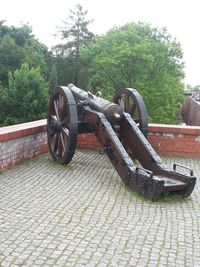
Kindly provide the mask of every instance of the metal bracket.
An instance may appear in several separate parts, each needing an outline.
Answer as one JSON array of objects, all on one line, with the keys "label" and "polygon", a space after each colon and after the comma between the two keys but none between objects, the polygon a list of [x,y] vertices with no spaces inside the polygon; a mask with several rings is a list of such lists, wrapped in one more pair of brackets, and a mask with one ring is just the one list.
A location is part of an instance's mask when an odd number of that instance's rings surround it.
[{"label": "metal bracket", "polygon": [[191,169],[191,168],[180,164],[174,163],[173,168],[174,171],[176,171],[176,168],[177,166],[188,170],[190,171],[190,176],[193,176],[193,169]]}]

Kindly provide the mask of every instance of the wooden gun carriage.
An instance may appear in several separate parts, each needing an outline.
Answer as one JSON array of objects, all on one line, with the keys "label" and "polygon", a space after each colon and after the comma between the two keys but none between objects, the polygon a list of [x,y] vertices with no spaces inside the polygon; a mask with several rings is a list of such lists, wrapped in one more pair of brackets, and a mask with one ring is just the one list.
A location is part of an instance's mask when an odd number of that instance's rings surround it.
[{"label": "wooden gun carriage", "polygon": [[[48,143],[50,154],[55,161],[62,164],[68,164],[72,159],[75,151],[77,140],[77,134],[86,133],[94,133],[101,144],[104,152],[105,152],[124,183],[127,186],[133,191],[137,192],[146,198],[154,201],[159,200],[164,192],[172,192],[180,195],[186,197],[190,195],[194,188],[196,180],[191,169],[187,167],[174,164],[173,171],[163,164],[160,158],[146,139],[148,130],[146,109],[141,96],[136,90],[128,88],[119,90],[115,96],[112,103],[79,88],[72,84],[67,86],[57,87],[50,101],[48,113],[47,126]],[[176,167],[187,169],[188,175],[178,172]],[[135,163],[133,159],[137,159],[140,163],[138,167]]]}]

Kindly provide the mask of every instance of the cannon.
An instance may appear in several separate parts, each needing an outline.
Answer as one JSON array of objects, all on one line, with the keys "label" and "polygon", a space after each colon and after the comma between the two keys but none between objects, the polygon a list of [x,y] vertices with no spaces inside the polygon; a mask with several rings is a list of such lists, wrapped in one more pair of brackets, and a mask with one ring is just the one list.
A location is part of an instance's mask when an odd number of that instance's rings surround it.
[{"label": "cannon", "polygon": [[[166,166],[147,140],[148,128],[147,119],[148,115],[142,97],[136,90],[129,88],[118,90],[114,98],[112,103],[98,96],[85,91],[70,83],[68,86],[58,86],[55,90],[51,98],[48,109],[47,128],[47,133],[49,150],[52,157],[56,162],[63,164],[68,164],[72,159],[75,152],[78,134],[87,133],[94,133],[102,147],[102,151],[106,154],[121,178],[125,185],[145,198],[155,201],[159,200],[165,192],[175,193],[183,197],[188,197],[192,192],[196,182],[196,178],[193,174],[193,170],[182,165],[174,164],[172,170]],[[187,170],[180,172],[180,168]]]}]

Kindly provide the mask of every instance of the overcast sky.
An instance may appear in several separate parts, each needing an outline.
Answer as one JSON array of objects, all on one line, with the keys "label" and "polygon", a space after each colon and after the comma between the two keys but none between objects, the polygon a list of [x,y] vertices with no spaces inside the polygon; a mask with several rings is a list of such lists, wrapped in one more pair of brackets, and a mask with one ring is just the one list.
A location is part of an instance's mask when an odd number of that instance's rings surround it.
[{"label": "overcast sky", "polygon": [[90,28],[95,34],[103,34],[115,25],[122,25],[128,22],[135,22],[142,21],[150,23],[154,26],[159,27],[166,26],[169,32],[180,41],[184,54],[184,58],[186,66],[185,70],[186,74],[185,82],[194,85],[200,84],[200,11],[200,0],[78,0],[1,0],[0,5],[0,20],[6,20],[8,25],[20,26],[20,22],[27,23],[32,26],[33,32],[38,39],[49,47],[56,44],[59,41],[52,35],[56,33],[56,26],[61,25],[61,20],[67,17],[70,9],[73,9],[78,2],[88,11],[88,18],[95,19]]}]

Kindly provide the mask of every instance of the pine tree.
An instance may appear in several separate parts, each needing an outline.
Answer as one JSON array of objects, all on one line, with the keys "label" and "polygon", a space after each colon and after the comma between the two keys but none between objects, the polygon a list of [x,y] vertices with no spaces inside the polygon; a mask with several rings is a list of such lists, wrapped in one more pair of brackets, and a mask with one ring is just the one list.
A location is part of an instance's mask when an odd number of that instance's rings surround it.
[{"label": "pine tree", "polygon": [[69,57],[73,59],[73,72],[72,77],[73,75],[72,81],[74,84],[79,85],[80,73],[81,64],[80,57],[80,49],[84,47],[87,47],[90,42],[94,41],[94,34],[88,30],[88,26],[92,21],[93,20],[88,20],[86,19],[87,13],[79,3],[78,5],[76,5],[74,10],[70,10],[70,13],[68,17],[63,23],[64,24],[60,31],[61,33],[62,39],[67,42],[65,44],[61,44],[56,46],[56,50],[64,57]]}]

